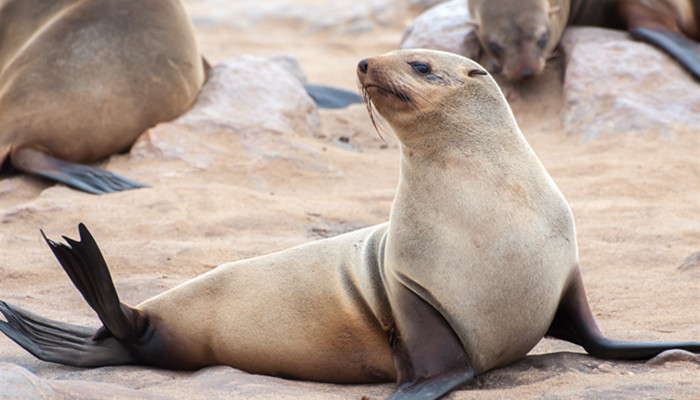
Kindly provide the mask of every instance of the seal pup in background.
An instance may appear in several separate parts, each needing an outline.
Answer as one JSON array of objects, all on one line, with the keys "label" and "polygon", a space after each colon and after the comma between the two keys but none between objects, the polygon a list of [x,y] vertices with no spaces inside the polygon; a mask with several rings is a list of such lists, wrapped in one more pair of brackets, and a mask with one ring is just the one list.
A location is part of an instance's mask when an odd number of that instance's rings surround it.
[{"label": "seal pup in background", "polygon": [[687,0],[467,0],[471,24],[475,25],[475,35],[467,37],[468,43],[477,42],[491,63],[505,75],[508,80],[515,82],[536,77],[543,71],[546,62],[553,54],[567,25],[591,25],[628,30],[633,37],[649,42],[671,55],[698,80],[700,80],[700,33],[700,5]]},{"label": "seal pup in background", "polygon": [[0,331],[42,360],[84,367],[125,364],[143,364],[187,370],[221,363],[255,373],[329,382],[373,382],[395,380],[399,384],[391,399],[436,399],[471,380],[474,376],[522,358],[545,334],[580,344],[593,356],[611,359],[646,359],[674,347],[700,353],[700,342],[654,343],[622,342],[605,338],[597,327],[586,300],[578,264],[574,222],[568,204],[527,143],[495,81],[477,63],[452,53],[423,50],[402,50],[359,62],[358,77],[372,117],[376,111],[389,122],[401,144],[400,178],[389,222],[261,257],[226,264],[131,308],[120,302],[101,251],[85,226],[79,225],[80,241],[65,238],[66,244],[45,239],[70,278],[104,324],[97,330],[50,320],[4,302],[0,306],[7,322],[0,321]]},{"label": "seal pup in background", "polygon": [[91,193],[101,194],[144,186],[128,179],[84,165],[128,149],[142,132],[158,123],[176,118],[190,107],[204,82],[205,71],[190,21],[179,0],[54,0],[0,0],[0,163],[15,169],[60,182]]}]

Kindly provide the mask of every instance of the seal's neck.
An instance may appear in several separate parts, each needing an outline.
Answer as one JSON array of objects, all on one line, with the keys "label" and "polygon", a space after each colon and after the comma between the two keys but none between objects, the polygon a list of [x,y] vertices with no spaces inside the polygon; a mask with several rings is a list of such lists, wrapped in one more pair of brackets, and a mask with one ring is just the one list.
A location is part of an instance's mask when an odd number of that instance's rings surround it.
[{"label": "seal's neck", "polygon": [[466,122],[464,117],[451,118],[449,113],[446,118],[426,118],[429,123],[418,123],[397,133],[401,141],[402,166],[408,162],[418,164],[420,168],[442,167],[450,165],[464,169],[476,161],[501,167],[521,161],[513,159],[513,154],[523,154],[532,155],[532,150],[517,126],[513,117],[490,120],[481,119]]},{"label": "seal's neck", "polygon": [[[481,141],[462,142],[458,145],[436,148],[431,151],[419,150],[415,147],[401,146],[401,163],[399,181],[391,217],[392,223],[401,221],[398,226],[408,223],[426,226],[433,224],[435,220],[447,219],[447,223],[459,223],[458,219],[469,219],[477,223],[491,212],[491,206],[495,204],[511,204],[516,208],[531,201],[528,194],[552,190],[553,182],[519,131],[495,143],[485,139]],[[427,210],[426,205],[432,206]]]}]

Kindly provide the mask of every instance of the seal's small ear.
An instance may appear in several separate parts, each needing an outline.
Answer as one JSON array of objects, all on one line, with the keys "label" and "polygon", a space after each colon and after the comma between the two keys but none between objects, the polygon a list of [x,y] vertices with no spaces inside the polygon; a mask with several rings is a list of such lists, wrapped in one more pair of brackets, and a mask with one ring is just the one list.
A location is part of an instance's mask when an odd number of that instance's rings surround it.
[{"label": "seal's small ear", "polygon": [[475,28],[479,28],[480,26],[480,22],[476,20],[467,20],[466,23],[467,26],[471,26]]},{"label": "seal's small ear", "polygon": [[560,12],[562,9],[562,7],[558,5],[556,6],[550,7],[548,13],[550,17],[554,14]]},{"label": "seal's small ear", "polygon": [[480,75],[488,75],[488,74],[485,70],[479,69],[473,69],[468,72],[469,77],[472,77]]}]

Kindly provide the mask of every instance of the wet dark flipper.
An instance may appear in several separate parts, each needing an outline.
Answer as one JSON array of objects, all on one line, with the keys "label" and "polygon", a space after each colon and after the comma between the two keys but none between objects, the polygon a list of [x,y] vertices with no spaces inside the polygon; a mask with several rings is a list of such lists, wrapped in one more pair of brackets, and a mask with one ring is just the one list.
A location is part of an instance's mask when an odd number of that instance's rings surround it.
[{"label": "wet dark flipper", "polygon": [[84,367],[131,364],[139,361],[124,343],[137,341],[144,332],[147,324],[136,310],[125,305],[120,302],[105,261],[95,241],[85,226],[80,223],[79,230],[81,240],[77,241],[64,237],[68,244],[58,243],[44,237],[63,268],[90,306],[96,311],[105,326],[97,330],[47,319],[20,308],[0,301],[0,311],[5,317],[7,322],[0,321],[0,331],[31,353],[42,360]]},{"label": "wet dark flipper", "polygon": [[96,312],[107,330],[118,339],[129,341],[135,340],[143,333],[145,326],[140,319],[137,311],[132,308],[121,303],[118,296],[106,263],[94,239],[83,223],[79,224],[80,242],[63,236],[67,244],[55,242],[49,239],[42,233],[44,238],[65,271],[91,308]]},{"label": "wet dark flipper", "polygon": [[308,94],[315,102],[319,108],[326,108],[330,109],[343,108],[353,104],[358,104],[363,102],[361,97],[357,93],[341,89],[328,86],[312,84],[305,84],[304,86]]},{"label": "wet dark flipper", "polygon": [[112,173],[85,165],[68,162],[54,158],[40,151],[28,147],[14,152],[11,157],[11,162],[16,169],[51,180],[63,183],[74,188],[93,194],[104,194],[126,190],[146,187],[148,186]]},{"label": "wet dark flipper", "polygon": [[659,29],[641,28],[630,29],[630,34],[636,39],[650,43],[664,51],[674,58],[689,72],[693,75],[696,80],[700,81],[700,45],[692,40],[671,31]]},{"label": "wet dark flipper", "polygon": [[664,351],[674,349],[680,349],[700,354],[700,342],[632,342],[613,340],[605,337],[598,328],[586,299],[583,283],[579,273],[562,297],[560,304],[553,321],[546,335],[568,341],[582,346],[590,354],[596,357],[606,359],[631,360],[649,359]]},{"label": "wet dark flipper", "polygon": [[[440,313],[418,294],[399,282],[391,282],[391,305],[397,324],[397,336],[392,344],[394,360],[397,372],[397,390],[388,398],[394,400],[403,399],[434,400],[462,386],[474,377],[474,372],[469,358],[454,330]],[[404,282],[409,279],[403,276]]]},{"label": "wet dark flipper", "polygon": [[472,369],[463,371],[459,370],[449,372],[426,379],[418,381],[412,384],[407,384],[398,388],[387,400],[410,399],[427,399],[438,399],[451,391],[464,385],[474,378],[474,372]]},{"label": "wet dark flipper", "polygon": [[0,301],[0,311],[5,317],[8,322],[0,321],[0,331],[36,357],[42,360],[80,367],[92,367],[96,366],[130,364],[138,361],[132,356],[122,343],[113,337],[109,337],[96,341],[92,339],[95,329],[55,321],[40,316],[13,305]]}]

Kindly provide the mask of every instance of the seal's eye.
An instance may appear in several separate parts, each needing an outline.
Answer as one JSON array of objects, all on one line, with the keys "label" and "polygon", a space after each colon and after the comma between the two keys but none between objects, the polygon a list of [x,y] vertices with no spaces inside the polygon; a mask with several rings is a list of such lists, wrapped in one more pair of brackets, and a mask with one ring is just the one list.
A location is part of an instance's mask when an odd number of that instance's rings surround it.
[{"label": "seal's eye", "polygon": [[422,75],[427,75],[431,73],[432,71],[430,65],[420,62],[410,62],[409,65],[411,65],[416,72]]},{"label": "seal's eye", "polygon": [[549,35],[545,34],[537,41],[537,46],[542,49],[543,49],[546,47],[548,40],[548,36]]},{"label": "seal's eye", "polygon": [[472,77],[479,75],[487,75],[489,74],[485,71],[480,69],[472,69],[474,70],[470,70],[468,73],[469,76]]},{"label": "seal's eye", "polygon": [[493,42],[489,42],[487,46],[490,53],[495,57],[500,57],[500,56],[502,49],[499,45]]}]

